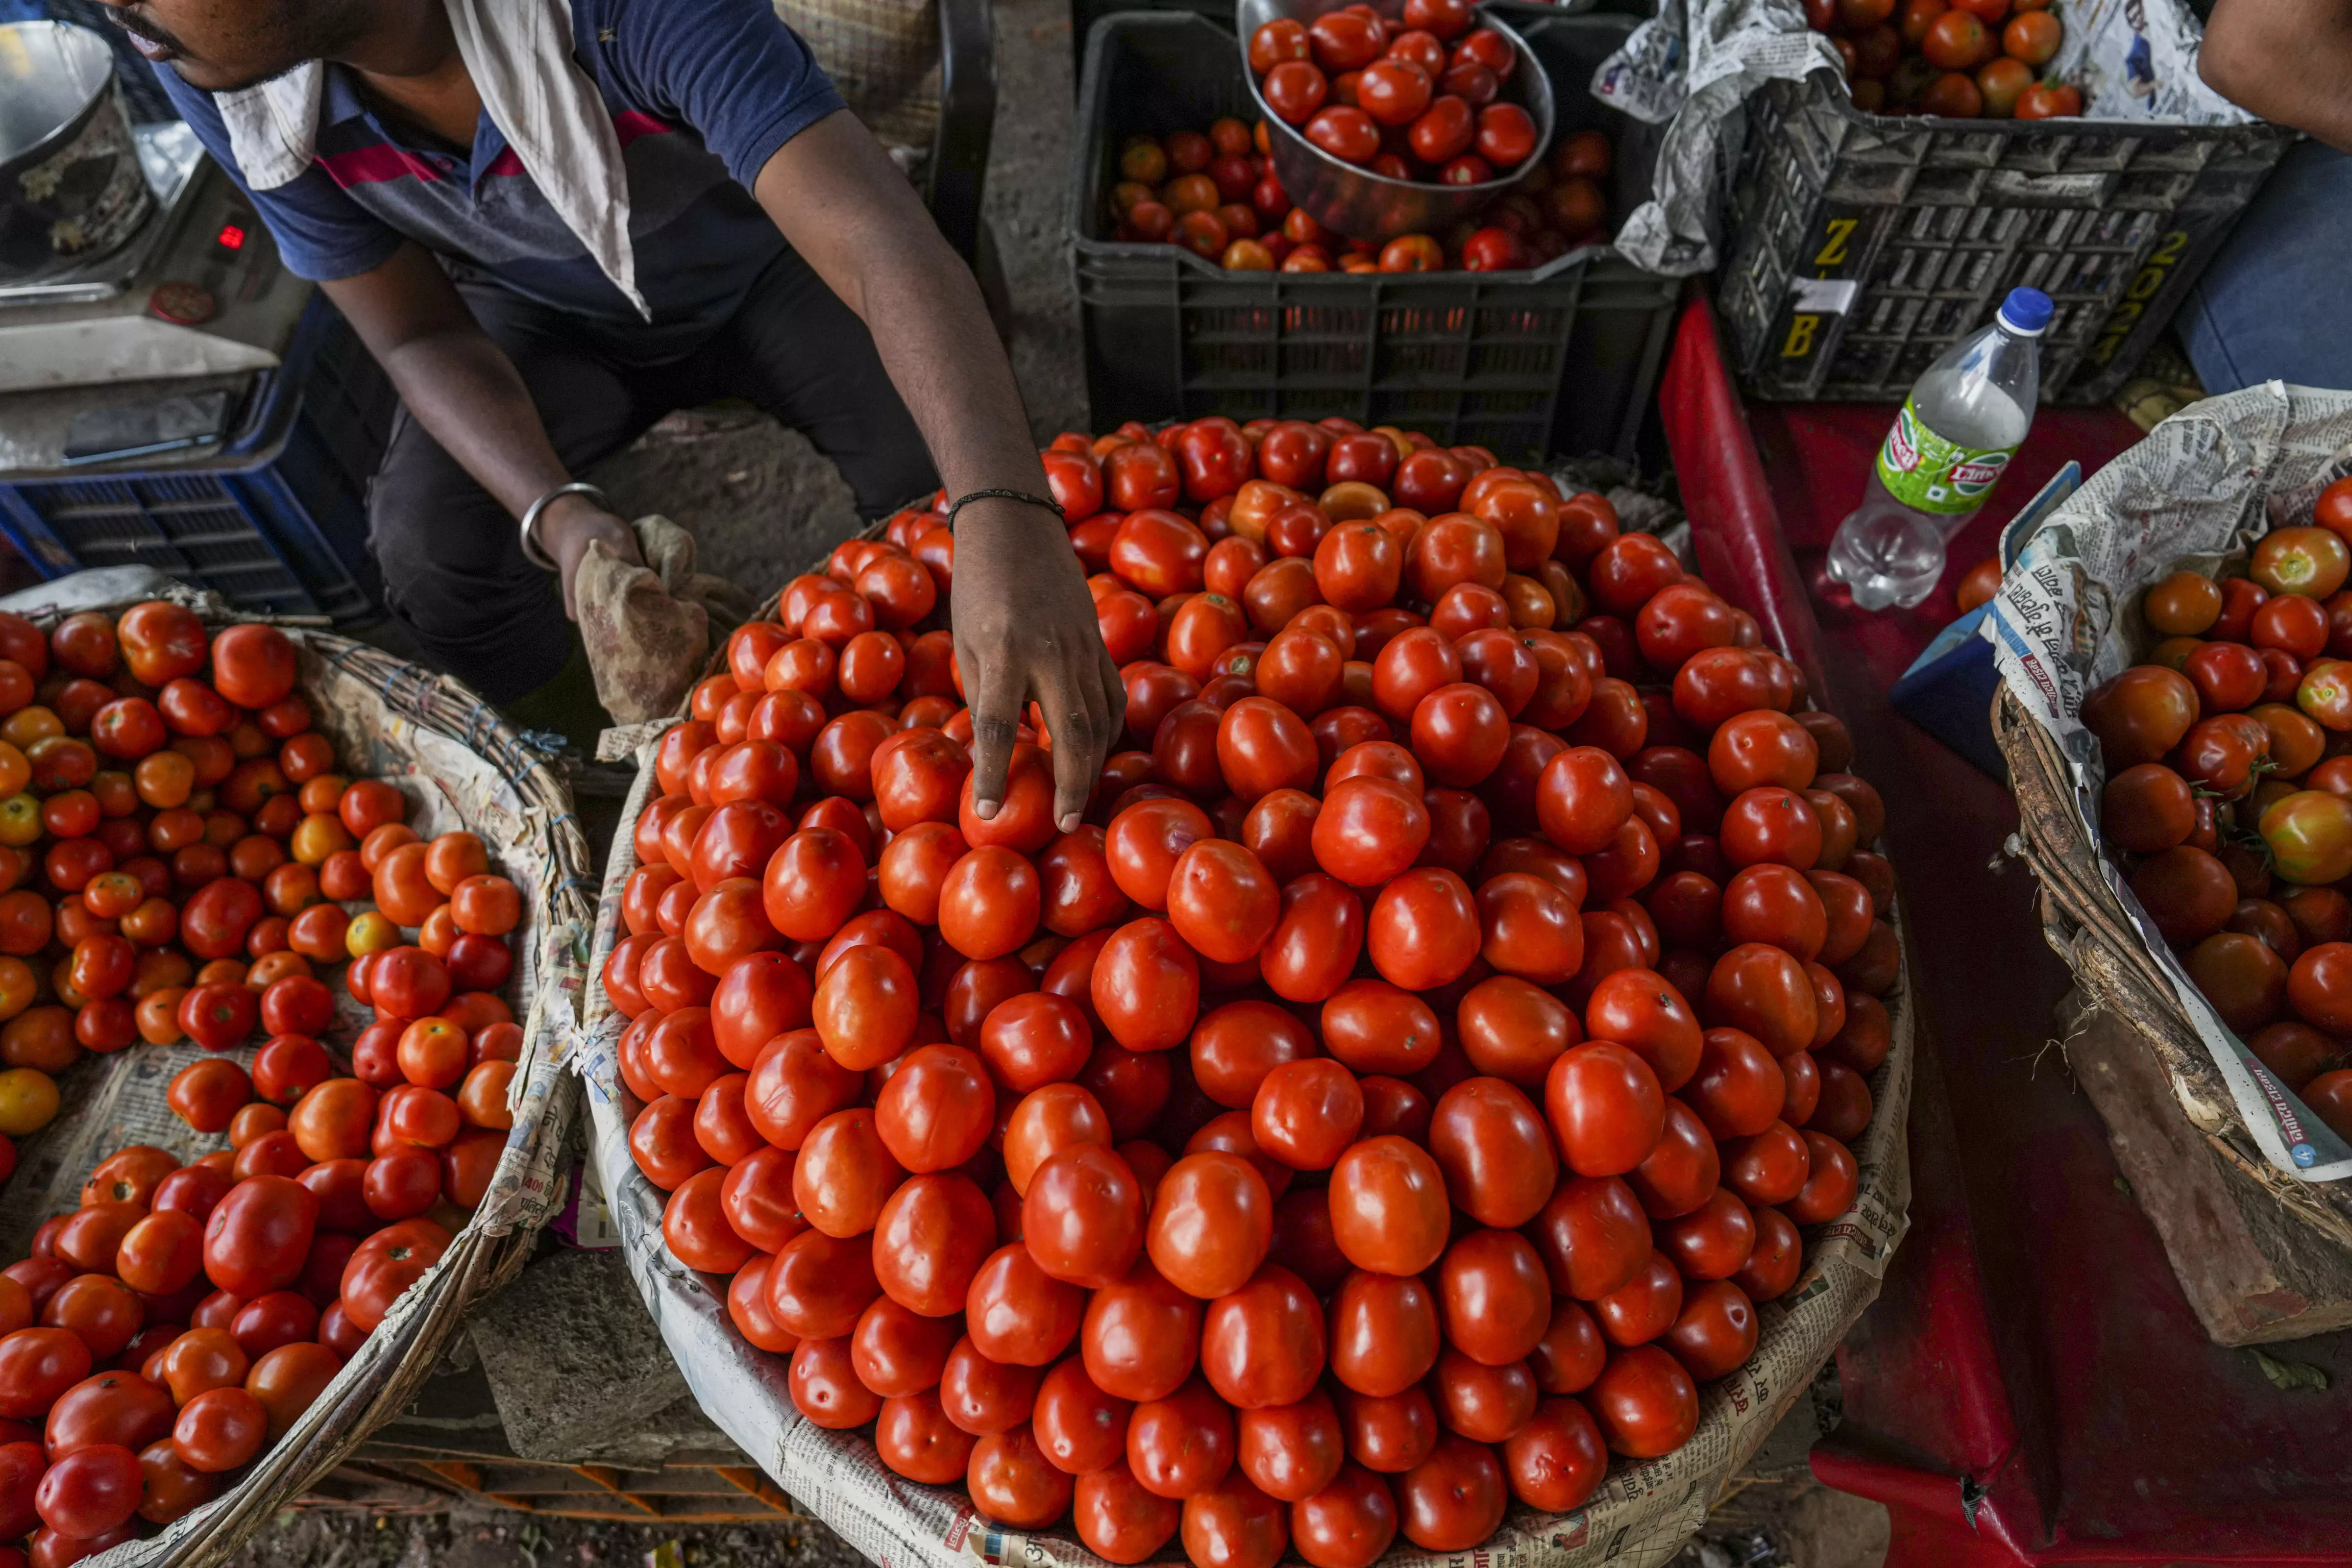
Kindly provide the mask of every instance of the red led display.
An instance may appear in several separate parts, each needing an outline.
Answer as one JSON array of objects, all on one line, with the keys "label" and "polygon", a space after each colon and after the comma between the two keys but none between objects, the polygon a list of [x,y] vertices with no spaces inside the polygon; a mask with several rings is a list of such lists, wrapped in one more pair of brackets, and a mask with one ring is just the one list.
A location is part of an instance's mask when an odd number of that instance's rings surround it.
[{"label": "red led display", "polygon": [[222,248],[232,251],[240,250],[246,242],[247,230],[233,222],[223,225],[216,237],[216,244]]}]

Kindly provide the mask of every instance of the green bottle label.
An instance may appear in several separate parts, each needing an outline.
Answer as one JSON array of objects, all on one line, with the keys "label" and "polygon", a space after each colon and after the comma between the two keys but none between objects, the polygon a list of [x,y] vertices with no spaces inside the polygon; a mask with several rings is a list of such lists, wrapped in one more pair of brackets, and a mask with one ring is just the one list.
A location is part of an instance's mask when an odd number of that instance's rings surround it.
[{"label": "green bottle label", "polygon": [[1975,449],[1951,441],[1927,426],[1919,417],[1915,405],[1907,397],[1876,459],[1876,475],[1894,499],[1921,512],[1944,515],[1961,515],[1979,507],[2014,454],[2016,447]]}]

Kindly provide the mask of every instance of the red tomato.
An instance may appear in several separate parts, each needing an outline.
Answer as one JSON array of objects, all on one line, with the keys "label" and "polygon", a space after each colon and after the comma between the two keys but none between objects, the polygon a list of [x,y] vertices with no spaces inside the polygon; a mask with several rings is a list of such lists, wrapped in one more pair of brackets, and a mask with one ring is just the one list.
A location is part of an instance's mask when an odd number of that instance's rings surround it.
[{"label": "red tomato", "polygon": [[1514,1228],[1532,1219],[1552,1194],[1559,1165],[1549,1128],[1525,1094],[1497,1079],[1472,1078],[1452,1087],[1437,1100],[1427,1137],[1428,1149],[1444,1175],[1450,1201],[1484,1225]]},{"label": "red tomato", "polygon": [[1278,995],[1292,1002],[1320,1002],[1333,995],[1348,979],[1364,942],[1365,911],[1361,900],[1341,881],[1320,873],[1310,873],[1291,882],[1284,889],[1282,913],[1259,958],[1265,983]]},{"label": "red tomato", "polygon": [[440,1258],[451,1241],[447,1232],[429,1219],[416,1218],[395,1223],[364,1239],[345,1266],[341,1282],[341,1300],[351,1321],[362,1331],[373,1332],[397,1299]]},{"label": "red tomato", "polygon": [[1200,980],[1197,957],[1169,921],[1149,918],[1132,921],[1112,932],[1095,962],[1089,995],[1104,1026],[1120,1045],[1131,1050],[1166,1049],[1188,1037],[1199,1007]]},{"label": "red tomato", "polygon": [[1391,983],[1408,990],[1426,990],[1449,984],[1465,973],[1478,959],[1481,938],[1477,907],[1466,884],[1452,871],[1424,867],[1403,872],[1387,882],[1377,897],[1366,922],[1366,943],[1376,969]]},{"label": "red tomato", "polygon": [[1428,811],[1418,792],[1388,779],[1358,775],[1328,785],[1322,807],[1314,817],[1310,841],[1317,864],[1352,887],[1381,887],[1413,865],[1427,844],[1431,827]]},{"label": "red tomato", "polygon": [[1227,709],[1219,719],[1216,734],[1217,763],[1236,797],[1251,803],[1276,789],[1311,787],[1319,760],[1313,736],[1303,721],[1288,709],[1264,697],[1246,697]]},{"label": "red tomato", "polygon": [[1665,1351],[1651,1344],[1613,1352],[1602,1373],[1584,1397],[1611,1450],[1633,1458],[1656,1458],[1678,1448],[1695,1430],[1697,1417],[1696,1392],[1689,1374]]},{"label": "red tomato", "polygon": [[214,637],[211,651],[214,684],[223,697],[240,708],[267,709],[290,693],[298,678],[297,657],[292,642],[278,628],[257,624],[241,624],[225,629]]},{"label": "red tomato", "polygon": [[1236,1289],[1255,1273],[1271,1244],[1273,1205],[1265,1179],[1249,1162],[1226,1152],[1211,1151],[1186,1155],[1170,1169],[1156,1189],[1145,1241],[1152,1264],[1162,1278],[1192,1296],[1212,1300]]},{"label": "red tomato", "polygon": [[1608,1176],[1633,1171],[1655,1147],[1664,1127],[1664,1100],[1658,1079],[1646,1061],[1627,1047],[1603,1039],[1571,1048],[1553,1064],[1545,1085],[1546,1109],[1569,1165],[1581,1176]]},{"label": "red tomato", "polygon": [[1247,848],[1223,839],[1202,839],[1189,846],[1175,862],[1167,887],[1167,909],[1177,935],[1202,956],[1214,963],[1236,963],[1255,955],[1278,921],[1281,896],[1273,878]]},{"label": "red tomato", "polygon": [[299,1275],[314,1233],[319,1206],[317,1198],[299,1184],[281,1175],[258,1175],[240,1182],[210,1210],[205,1232],[203,1268],[215,1286],[247,1300],[290,1285]]}]

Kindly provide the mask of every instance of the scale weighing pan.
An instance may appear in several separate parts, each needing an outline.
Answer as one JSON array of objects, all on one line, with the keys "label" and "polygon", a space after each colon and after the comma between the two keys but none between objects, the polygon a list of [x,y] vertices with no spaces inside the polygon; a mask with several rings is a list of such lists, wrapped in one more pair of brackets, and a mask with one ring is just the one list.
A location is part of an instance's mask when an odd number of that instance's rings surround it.
[{"label": "scale weighing pan", "polygon": [[154,203],[115,83],[115,57],[104,38],[87,28],[54,22],[21,22],[0,26],[0,282],[27,281],[114,251],[151,218]]},{"label": "scale weighing pan", "polygon": [[[122,113],[107,41],[90,30],[51,22],[0,26],[0,146],[19,148],[0,168],[0,232],[16,237],[17,253],[0,248],[0,448],[55,411],[25,409],[16,397],[78,388],[248,374],[279,366],[312,287],[287,270],[251,203],[180,121],[131,127]],[[135,202],[109,195],[110,225],[123,212],[137,215],[128,230],[66,251],[43,239],[40,257],[22,237],[37,206],[26,191],[49,191],[54,207],[70,183],[92,213],[101,163],[110,190],[127,177],[138,190]],[[25,89],[17,72],[47,70],[64,81],[69,69],[100,74],[75,77],[72,93],[44,79],[37,91]],[[60,173],[72,150],[111,142],[118,132],[121,148],[104,159],[80,158]]]}]

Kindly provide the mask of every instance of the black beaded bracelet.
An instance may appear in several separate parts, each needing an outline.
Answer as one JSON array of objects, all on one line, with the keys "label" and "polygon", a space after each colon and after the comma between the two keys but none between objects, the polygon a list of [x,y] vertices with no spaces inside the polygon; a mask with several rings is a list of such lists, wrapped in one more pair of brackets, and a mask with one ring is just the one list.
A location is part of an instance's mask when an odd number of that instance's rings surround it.
[{"label": "black beaded bracelet", "polygon": [[1051,500],[1014,489],[987,488],[969,492],[954,500],[947,509],[947,525],[951,536],[957,515],[965,505],[973,501],[992,499],[1011,500],[1041,508],[1052,511],[1057,518],[1066,521],[1066,517],[1062,507]]}]

